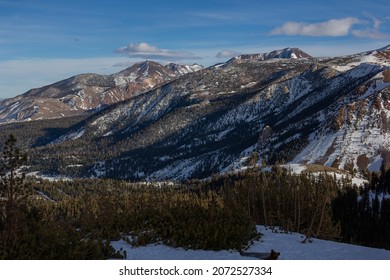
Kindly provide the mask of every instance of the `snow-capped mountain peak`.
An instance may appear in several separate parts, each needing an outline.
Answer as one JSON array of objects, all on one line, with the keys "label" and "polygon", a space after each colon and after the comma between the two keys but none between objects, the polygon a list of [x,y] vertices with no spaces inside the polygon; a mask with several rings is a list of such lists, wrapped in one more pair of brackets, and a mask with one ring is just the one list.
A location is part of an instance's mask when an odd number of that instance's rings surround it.
[{"label": "snow-capped mountain peak", "polygon": [[176,74],[157,62],[151,61],[142,61],[144,62],[139,62],[132,65],[132,66],[113,75],[115,79],[116,85],[120,85],[137,82],[142,83],[146,79],[152,79],[156,80],[156,78],[160,82],[166,81],[176,77]]},{"label": "snow-capped mountain peak", "polygon": [[304,52],[298,48],[284,48],[286,49],[276,50],[272,51],[268,53],[246,54],[239,55],[231,59],[228,63],[237,63],[246,62],[263,61],[273,59],[303,59],[301,58],[307,59],[312,58],[310,55]]},{"label": "snow-capped mountain peak", "polygon": [[[89,157],[85,154],[99,151],[93,161],[84,163],[83,174],[131,179],[184,179],[194,177],[202,178],[223,171],[236,161],[256,151],[261,159],[270,163],[283,161],[301,164],[318,164],[346,170],[377,170],[381,166],[390,167],[390,50],[385,49],[332,58],[313,58],[293,47],[261,54],[241,55],[224,64],[178,76],[174,70],[181,68],[175,65],[165,66],[149,61],[136,64],[121,72],[110,76],[102,76],[90,74],[59,82],[17,98],[0,102],[0,116],[26,119],[37,114],[43,108],[69,106],[63,110],[90,108],[91,102],[97,100],[96,105],[113,100],[124,101],[91,115],[85,120],[49,140],[57,145],[74,140],[87,142],[88,146],[75,153],[74,149],[69,150],[69,158],[75,158],[75,162],[67,163],[72,166]],[[54,101],[50,107],[41,104],[50,104],[36,100],[50,94]],[[62,148],[65,155],[71,144],[65,143]],[[65,170],[60,165],[57,170]]]},{"label": "snow-capped mountain peak", "polygon": [[273,51],[265,55],[267,59],[278,58],[287,58],[285,59],[291,58],[295,59],[304,58],[311,58],[311,56],[298,48],[285,48],[285,49]]},{"label": "snow-capped mountain peak", "polygon": [[179,76],[198,71],[204,69],[204,67],[200,65],[196,64],[188,65],[182,65],[174,63],[170,63],[164,66],[169,69]]},{"label": "snow-capped mountain peak", "polygon": [[128,68],[112,75],[84,74],[77,75],[50,85],[35,89],[30,90],[23,94],[16,97],[0,101],[0,123],[6,122],[58,118],[83,114],[88,111],[125,100],[143,92],[150,90],[158,85],[177,78],[179,74],[154,61],[144,61],[135,64]]}]

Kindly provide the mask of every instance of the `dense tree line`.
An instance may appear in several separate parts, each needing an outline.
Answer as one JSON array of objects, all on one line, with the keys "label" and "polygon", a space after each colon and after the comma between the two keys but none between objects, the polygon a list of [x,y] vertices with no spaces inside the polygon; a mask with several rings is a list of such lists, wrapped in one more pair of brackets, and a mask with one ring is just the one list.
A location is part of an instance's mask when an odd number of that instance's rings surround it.
[{"label": "dense tree line", "polygon": [[220,186],[220,194],[229,205],[240,205],[250,216],[254,223],[272,226],[279,226],[286,231],[294,231],[303,233],[308,237],[314,236],[327,239],[336,239],[339,235],[339,226],[332,221],[331,201],[336,196],[338,187],[335,179],[331,176],[324,173],[317,176],[309,174],[294,175],[289,171],[285,169],[275,167],[269,172],[250,171],[242,173],[226,175],[218,179],[212,180],[208,184]]},{"label": "dense tree line", "polygon": [[[221,197],[212,191],[202,192],[170,186],[146,186],[127,184],[123,182],[106,180],[79,180],[68,182],[51,182],[31,183],[35,194],[31,197],[28,208],[17,207],[21,209],[18,215],[19,226],[13,237],[18,236],[11,247],[5,238],[0,238],[0,258],[67,259],[109,258],[116,257],[115,253],[105,240],[116,240],[122,236],[132,235],[131,244],[137,246],[155,242],[162,242],[171,246],[198,249],[239,249],[256,236],[254,224],[246,213],[239,208],[227,207]],[[3,233],[7,232],[7,228],[2,228]]]},{"label": "dense tree line", "polygon": [[[195,181],[178,184],[138,184],[112,180],[79,180],[54,182],[44,181],[33,181],[28,185],[33,194],[28,199],[28,204],[17,204],[18,214],[18,228],[13,233],[13,242],[12,247],[3,237],[0,241],[0,258],[76,259],[93,258],[111,258],[117,256],[105,240],[114,240],[127,235],[133,236],[128,241],[135,246],[158,242],[174,246],[197,249],[242,249],[256,236],[255,224],[281,225],[287,230],[299,229],[309,235],[333,238],[337,231],[330,221],[328,200],[325,199],[325,192],[313,191],[309,193],[309,188],[315,188],[313,178],[293,176],[281,169],[274,172],[260,173],[256,172],[218,177],[207,182]],[[296,184],[301,184],[302,191],[295,188],[296,197],[283,192]],[[311,199],[299,201],[301,195]],[[319,198],[323,198],[323,203],[314,203]],[[3,235],[8,230],[2,228]]]},{"label": "dense tree line", "polygon": [[15,147],[16,139],[11,136],[2,148],[0,190],[0,259],[101,259],[121,257],[120,253],[113,250],[108,241],[124,238],[135,247],[150,243],[161,242],[170,246],[197,249],[242,249],[253,239],[259,237],[254,229],[256,224],[279,226],[284,232],[295,231],[305,234],[307,238],[316,237],[385,248],[389,248],[390,202],[384,194],[389,191],[390,171],[371,175],[371,182],[363,189],[353,188],[348,180],[336,181],[335,177],[324,173],[319,175],[305,174],[295,175],[288,170],[275,167],[268,171],[253,170],[216,176],[206,181],[196,180],[172,183],[132,183],[118,180],[88,179],[51,182],[34,178],[26,179],[18,168],[25,162],[25,155]]},{"label": "dense tree line", "polygon": [[34,121],[0,124],[0,144],[4,143],[8,138],[10,134],[14,135],[18,140],[18,146],[21,148],[30,150],[34,147],[49,143],[54,140],[58,137],[63,135],[68,129],[79,122],[88,117],[88,115],[81,116],[67,117],[57,119],[39,120]]},{"label": "dense tree line", "polygon": [[163,242],[172,246],[179,246],[189,248],[219,249],[234,248],[239,249],[256,235],[254,225],[245,212],[235,208],[226,207],[220,196],[213,192],[196,191],[182,186],[133,184],[109,180],[80,180],[53,182],[31,179],[28,183],[24,182],[24,175],[21,169],[26,159],[25,155],[21,156],[19,150],[15,148],[16,138],[11,135],[5,143],[1,160],[0,201],[1,218],[0,223],[0,259],[90,259],[118,257],[107,241],[119,238],[121,233],[133,236],[131,243],[135,246],[143,245],[152,242]]},{"label": "dense tree line", "polygon": [[335,220],[339,222],[341,226],[341,240],[352,243],[368,246],[390,249],[390,170],[384,170],[379,174],[375,173],[371,174],[370,182],[362,188],[348,188],[338,191],[337,197],[333,200],[332,205]]}]

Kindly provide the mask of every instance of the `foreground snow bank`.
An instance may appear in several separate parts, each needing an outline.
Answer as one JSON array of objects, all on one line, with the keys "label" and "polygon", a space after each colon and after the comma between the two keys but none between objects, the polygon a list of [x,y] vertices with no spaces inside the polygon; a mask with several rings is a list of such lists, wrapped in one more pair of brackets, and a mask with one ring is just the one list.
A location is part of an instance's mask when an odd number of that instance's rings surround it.
[{"label": "foreground snow bank", "polygon": [[257,250],[268,251],[273,249],[281,253],[279,259],[292,260],[372,260],[380,260],[390,260],[390,251],[388,250],[366,247],[348,244],[317,239],[312,239],[312,243],[300,243],[304,238],[303,234],[295,233],[288,234],[284,233],[275,233],[263,226],[257,226],[258,231],[264,234],[261,239],[249,248],[248,251],[259,251]]},{"label": "foreground snow bank", "polygon": [[[272,249],[281,253],[279,259],[286,260],[390,260],[390,251],[386,250],[360,246],[317,239],[313,239],[311,243],[300,243],[304,238],[303,234],[295,233],[286,233],[274,232],[270,229],[263,226],[257,226],[257,231],[263,234],[262,238],[254,243],[246,252],[270,252]],[[254,258],[242,256],[240,253],[234,250],[217,251],[195,250],[186,250],[182,248],[174,248],[161,244],[152,244],[141,247],[133,247],[123,240],[110,242],[116,250],[126,251],[127,259],[138,260],[221,260],[255,259]]]}]

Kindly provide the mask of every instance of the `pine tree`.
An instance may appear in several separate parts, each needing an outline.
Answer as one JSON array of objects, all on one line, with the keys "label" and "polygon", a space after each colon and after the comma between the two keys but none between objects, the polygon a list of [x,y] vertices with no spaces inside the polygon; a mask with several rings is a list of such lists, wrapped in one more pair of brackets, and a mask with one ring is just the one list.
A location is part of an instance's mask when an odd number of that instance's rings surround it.
[{"label": "pine tree", "polygon": [[16,224],[15,209],[17,200],[25,195],[25,188],[24,181],[25,177],[24,173],[21,173],[19,169],[27,162],[27,154],[22,154],[16,146],[15,147],[17,141],[14,135],[11,134],[4,144],[2,152],[2,157],[0,160],[0,208],[3,214],[1,218],[4,222],[4,229],[9,232],[14,232]]}]

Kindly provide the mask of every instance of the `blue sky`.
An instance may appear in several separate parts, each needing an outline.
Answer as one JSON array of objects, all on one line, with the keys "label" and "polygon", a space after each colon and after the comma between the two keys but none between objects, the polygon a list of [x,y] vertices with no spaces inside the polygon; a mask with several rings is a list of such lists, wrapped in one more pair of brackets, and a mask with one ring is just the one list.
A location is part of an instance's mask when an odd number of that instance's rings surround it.
[{"label": "blue sky", "polygon": [[33,87],[39,87],[77,74],[89,72],[108,74],[120,71],[135,62],[150,59],[164,64],[169,62],[186,63],[198,63],[207,66],[226,60],[239,53],[251,53],[266,52],[287,47],[298,47],[314,56],[332,56],[348,54],[379,48],[390,44],[390,5],[387,0],[320,1],[256,0],[196,0],[192,1],[166,0],[162,1],[146,0],[131,1],[121,0],[92,1],[80,0],[0,0],[0,98],[10,97],[24,92]]}]

